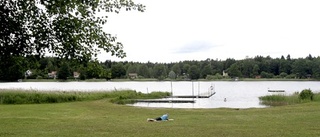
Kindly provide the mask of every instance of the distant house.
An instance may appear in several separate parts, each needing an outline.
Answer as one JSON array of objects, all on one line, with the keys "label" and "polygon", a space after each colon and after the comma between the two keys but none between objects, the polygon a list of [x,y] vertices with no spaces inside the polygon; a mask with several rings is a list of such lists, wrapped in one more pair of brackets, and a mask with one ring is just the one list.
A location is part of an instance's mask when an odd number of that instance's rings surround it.
[{"label": "distant house", "polygon": [[56,79],[57,75],[57,71],[53,71],[50,73],[48,73],[48,77],[51,78]]},{"label": "distant house", "polygon": [[309,80],[310,79],[312,75],[311,74],[307,74],[306,76]]},{"label": "distant house", "polygon": [[134,79],[138,78],[138,74],[136,73],[129,73],[128,76],[129,79]]},{"label": "distant house", "polygon": [[79,78],[80,74],[79,72],[73,72],[73,76],[75,79]]},{"label": "distant house", "polygon": [[223,73],[222,76],[224,77],[228,77],[228,73],[226,73],[223,69]]},{"label": "distant house", "polygon": [[25,73],[25,78],[27,78],[27,77],[32,75],[32,72],[29,70],[28,69]]}]

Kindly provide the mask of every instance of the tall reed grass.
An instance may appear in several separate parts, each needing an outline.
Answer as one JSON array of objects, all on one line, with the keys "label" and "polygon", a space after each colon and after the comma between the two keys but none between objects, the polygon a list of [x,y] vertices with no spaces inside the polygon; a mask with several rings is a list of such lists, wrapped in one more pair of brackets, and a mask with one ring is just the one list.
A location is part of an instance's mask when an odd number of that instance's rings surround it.
[{"label": "tall reed grass", "polygon": [[302,99],[299,97],[299,93],[294,93],[296,94],[288,95],[270,95],[259,97],[261,104],[272,106],[275,106],[288,105],[301,103],[313,101],[320,101],[320,93],[317,93],[313,95],[313,99],[311,100]]},{"label": "tall reed grass", "polygon": [[31,104],[52,103],[56,103],[69,102],[78,101],[95,100],[107,98],[110,98],[113,103],[123,104],[125,103],[134,101],[134,99],[156,98],[160,98],[165,97],[170,95],[170,93],[168,92],[152,92],[148,94],[146,94],[132,90],[112,91],[108,91],[102,92],[104,91],[86,92],[75,92],[53,91],[49,91],[43,92],[45,91],[25,90],[0,90],[0,104]]}]

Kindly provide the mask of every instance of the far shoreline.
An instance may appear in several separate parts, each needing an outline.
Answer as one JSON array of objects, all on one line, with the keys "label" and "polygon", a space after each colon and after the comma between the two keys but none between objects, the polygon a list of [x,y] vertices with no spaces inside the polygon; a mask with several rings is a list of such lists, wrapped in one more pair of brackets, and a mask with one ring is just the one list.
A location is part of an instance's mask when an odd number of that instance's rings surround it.
[{"label": "far shoreline", "polygon": [[[203,82],[218,81],[216,82],[223,81],[237,82],[242,81],[320,81],[320,80],[314,79],[290,79],[272,78],[261,78],[257,79],[253,78],[239,78],[238,80],[228,79],[224,79],[208,80],[204,79],[192,80],[176,80],[166,79],[162,80],[154,79],[148,78],[150,79],[112,79],[108,80],[104,79],[88,79],[84,80],[74,79],[63,80],[55,79],[23,79],[16,82],[162,82],[166,81],[179,82],[184,82],[182,81],[189,82]],[[0,82],[3,83],[7,83],[5,82]]]}]

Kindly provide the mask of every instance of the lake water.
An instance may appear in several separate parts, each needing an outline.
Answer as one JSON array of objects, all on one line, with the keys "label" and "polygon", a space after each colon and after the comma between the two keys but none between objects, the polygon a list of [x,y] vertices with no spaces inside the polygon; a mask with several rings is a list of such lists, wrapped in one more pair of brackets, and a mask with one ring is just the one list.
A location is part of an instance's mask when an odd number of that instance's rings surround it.
[{"label": "lake water", "polygon": [[[32,89],[48,91],[80,91],[84,92],[97,91],[109,91],[125,89],[130,89],[142,92],[143,93],[149,93],[155,91],[165,91],[170,92],[172,91],[173,95],[206,95],[215,92],[215,94],[209,98],[190,98],[184,100],[194,100],[196,103],[136,103],[132,106],[145,107],[179,108],[263,108],[268,106],[261,105],[258,97],[273,94],[284,94],[289,95],[295,92],[299,92],[305,89],[311,89],[314,93],[320,92],[320,82],[316,81],[223,81],[193,82],[189,81],[173,82],[166,81],[164,82],[137,82],[133,81],[127,82],[112,82],[107,82],[16,82],[0,83],[0,89]],[[286,90],[282,93],[274,93],[268,92],[268,89],[273,90]],[[169,100],[176,98],[168,98]]]}]

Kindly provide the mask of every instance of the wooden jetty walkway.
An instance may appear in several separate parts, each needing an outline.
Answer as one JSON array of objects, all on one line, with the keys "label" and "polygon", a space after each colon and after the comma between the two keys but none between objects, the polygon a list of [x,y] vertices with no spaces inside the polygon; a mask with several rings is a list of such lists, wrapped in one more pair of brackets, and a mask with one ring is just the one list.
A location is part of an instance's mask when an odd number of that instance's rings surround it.
[{"label": "wooden jetty walkway", "polygon": [[166,100],[152,99],[139,99],[135,101],[140,102],[155,103],[195,103],[195,100]]},{"label": "wooden jetty walkway", "polygon": [[209,98],[215,94],[217,92],[213,92],[208,95],[186,95],[170,96],[166,97],[167,99],[138,99],[134,101],[138,102],[155,103],[195,103],[195,100],[187,100],[179,99],[181,100],[173,99],[168,99],[170,98]]},{"label": "wooden jetty walkway", "polygon": [[[166,99],[138,99],[134,101],[138,102],[153,103],[195,103],[194,97],[195,98],[209,98],[215,94],[216,92],[215,93],[214,88],[215,87],[211,86],[210,85],[209,92],[205,94],[207,95],[199,95],[201,94],[195,95],[181,95],[171,96],[167,96]],[[192,100],[176,99],[172,99],[175,98],[192,98]],[[194,93],[193,91],[192,94]]]}]

